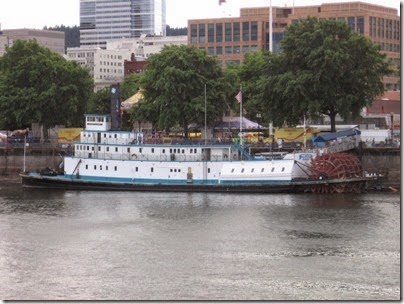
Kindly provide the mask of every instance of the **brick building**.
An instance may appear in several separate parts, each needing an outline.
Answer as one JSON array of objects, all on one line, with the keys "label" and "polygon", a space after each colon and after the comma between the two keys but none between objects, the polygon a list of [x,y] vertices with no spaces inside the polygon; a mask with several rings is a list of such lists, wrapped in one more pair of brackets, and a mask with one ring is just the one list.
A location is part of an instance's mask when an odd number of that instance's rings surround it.
[{"label": "brick building", "polygon": [[[368,37],[375,43],[379,44],[390,60],[399,67],[400,61],[400,18],[397,9],[361,2],[350,2],[348,3],[329,3],[311,6],[291,7],[272,7],[272,49],[275,53],[280,50],[280,42],[283,38],[286,26],[291,23],[311,16],[313,17],[336,20],[348,23],[354,31],[358,32]],[[261,50],[270,50],[269,27],[269,7],[240,9],[240,17],[188,20],[188,44],[197,46],[206,50],[208,54],[217,56],[224,66],[231,63],[241,63],[245,53]],[[395,76],[385,77],[384,82],[387,90],[399,90],[399,77]]]}]

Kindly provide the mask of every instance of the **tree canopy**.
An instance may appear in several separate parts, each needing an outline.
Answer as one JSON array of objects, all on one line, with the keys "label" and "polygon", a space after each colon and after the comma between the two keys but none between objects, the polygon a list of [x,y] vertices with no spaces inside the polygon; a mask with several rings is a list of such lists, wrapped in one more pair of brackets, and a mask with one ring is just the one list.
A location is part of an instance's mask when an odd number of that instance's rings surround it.
[{"label": "tree canopy", "polygon": [[6,49],[6,53],[0,58],[0,110],[2,114],[0,118],[0,128],[21,128],[35,122],[43,125],[45,130],[50,126],[61,124],[68,126],[74,126],[81,125],[86,107],[87,101],[92,93],[93,81],[88,71],[82,68],[75,62],[68,61],[58,54],[41,46],[34,40],[25,41],[17,40],[12,46]]},{"label": "tree canopy", "polygon": [[330,117],[332,131],[335,131],[335,118],[338,113],[342,118],[357,117],[363,108],[384,92],[383,77],[391,72],[386,56],[380,52],[380,47],[361,34],[352,32],[351,27],[346,23],[330,20],[321,20],[310,18],[291,24],[287,29],[281,43],[281,52],[277,54],[268,54],[256,53],[246,57],[241,76],[244,82],[250,81],[253,72],[259,74],[254,77],[254,87],[248,87],[248,94],[257,96],[256,106],[265,111],[264,115],[277,126],[281,126],[285,123],[295,125],[302,121],[304,116],[313,118],[323,115]]},{"label": "tree canopy", "polygon": [[[161,129],[167,129],[177,126],[182,127],[186,137],[188,134],[188,127],[190,123],[204,124],[205,112],[205,105],[207,110],[207,123],[211,124],[221,118],[224,112],[228,108],[226,93],[228,89],[223,72],[218,61],[215,57],[210,57],[202,50],[184,45],[178,46],[164,46],[160,53],[150,56],[148,64],[140,81],[140,86],[143,91],[144,98],[134,107],[133,116],[134,121],[146,120],[152,122],[155,127]],[[205,85],[206,87],[206,104],[205,101]]]}]

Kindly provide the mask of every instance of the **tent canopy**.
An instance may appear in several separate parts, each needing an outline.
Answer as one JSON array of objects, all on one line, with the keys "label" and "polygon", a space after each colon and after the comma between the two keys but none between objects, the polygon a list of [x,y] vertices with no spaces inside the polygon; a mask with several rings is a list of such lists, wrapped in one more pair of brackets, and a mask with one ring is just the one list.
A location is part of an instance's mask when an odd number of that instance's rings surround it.
[{"label": "tent canopy", "polygon": [[346,130],[330,133],[322,134],[316,137],[313,141],[316,142],[325,142],[333,140],[340,138],[353,136],[360,135],[361,133],[359,130],[355,129],[349,129],[351,130]]}]

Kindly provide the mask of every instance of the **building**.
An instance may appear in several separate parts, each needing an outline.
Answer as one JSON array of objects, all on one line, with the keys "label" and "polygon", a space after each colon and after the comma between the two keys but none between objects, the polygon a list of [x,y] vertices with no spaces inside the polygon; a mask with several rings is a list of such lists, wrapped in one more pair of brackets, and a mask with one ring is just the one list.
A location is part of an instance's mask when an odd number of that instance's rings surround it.
[{"label": "building", "polygon": [[[400,18],[397,9],[361,2],[351,2],[347,3],[329,3],[311,6],[293,7],[272,7],[272,51],[276,52],[280,50],[280,43],[282,39],[287,25],[310,16],[313,17],[336,20],[348,23],[354,31],[361,33],[381,46],[382,50],[398,67],[400,63]],[[209,55],[216,55],[224,66],[233,63],[241,63],[245,53],[270,49],[269,28],[269,7],[240,9],[240,17],[188,20],[188,44],[205,49]],[[399,76],[385,77],[385,85],[387,90],[399,90]]]},{"label": "building", "polygon": [[5,46],[12,46],[13,42],[17,40],[26,40],[35,39],[38,43],[38,44],[51,50],[61,55],[65,55],[65,33],[63,32],[46,30],[26,29],[9,29],[0,31],[0,56],[4,55]]},{"label": "building", "polygon": [[94,79],[95,88],[93,89],[96,91],[117,83],[122,82],[124,75],[124,64],[125,60],[130,60],[131,56],[131,52],[127,50],[106,50],[94,47],[88,48],[79,47],[81,48],[68,48],[66,57],[69,60],[78,62],[80,66],[85,67],[89,70]]},{"label": "building", "polygon": [[128,39],[110,40],[106,41],[106,50],[99,47],[88,47],[68,48],[66,58],[70,60],[78,62],[80,66],[87,68],[94,77],[95,89],[97,91],[103,88],[122,81],[125,75],[132,73],[137,73],[142,71],[147,62],[147,58],[152,54],[159,53],[165,45],[181,45],[187,43],[187,36],[159,37],[149,37],[143,34],[141,38],[135,39]]},{"label": "building", "polygon": [[166,8],[165,0],[84,0],[80,0],[80,46],[87,47],[92,47],[97,46],[102,48],[106,48],[107,40],[113,40],[125,38],[138,38],[143,34],[157,36],[165,36],[166,22]]}]

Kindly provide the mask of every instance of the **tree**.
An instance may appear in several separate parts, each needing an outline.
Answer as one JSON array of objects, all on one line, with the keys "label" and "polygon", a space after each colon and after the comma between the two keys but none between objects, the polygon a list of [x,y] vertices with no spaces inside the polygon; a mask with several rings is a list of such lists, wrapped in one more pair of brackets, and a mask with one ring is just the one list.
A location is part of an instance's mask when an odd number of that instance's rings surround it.
[{"label": "tree", "polygon": [[263,107],[267,109],[266,115],[273,121],[276,126],[280,126],[285,122],[292,125],[300,122],[304,116],[313,118],[321,115],[325,115],[330,117],[332,131],[335,132],[335,118],[338,113],[343,119],[359,116],[361,109],[372,102],[376,96],[382,95],[384,89],[382,78],[391,72],[386,56],[380,52],[380,47],[361,34],[352,32],[351,27],[346,23],[329,20],[319,20],[315,18],[309,18],[289,25],[281,42],[282,52],[272,56],[265,64],[266,79],[261,78],[256,88],[262,92],[261,102]]},{"label": "tree", "polygon": [[110,87],[106,87],[94,93],[89,99],[89,100],[88,104],[86,113],[99,114],[111,114],[111,96]]},{"label": "tree", "polygon": [[135,94],[140,88],[140,84],[139,83],[141,78],[141,74],[139,73],[133,73],[126,76],[120,86],[122,99],[123,101],[129,98]]},{"label": "tree", "polygon": [[[226,101],[226,86],[223,73],[217,58],[209,57],[206,52],[196,48],[183,45],[179,46],[172,45],[164,47],[160,53],[150,56],[149,62],[141,79],[140,86],[143,90],[144,98],[135,109],[133,118],[138,121],[140,117],[153,123],[155,127],[162,129],[168,129],[177,125],[183,128],[186,137],[188,135],[188,124],[193,123],[204,124],[205,105],[207,109],[207,122],[210,124],[222,117],[227,106]],[[206,87],[206,104],[205,101],[205,85]]]},{"label": "tree", "polygon": [[[0,59],[0,102],[0,110],[2,114],[0,118],[0,128],[19,128],[35,122],[43,125],[44,132],[51,126],[58,124],[63,124],[67,126],[73,126],[82,125],[83,117],[87,101],[92,92],[93,86],[93,81],[88,71],[80,67],[77,63],[65,60],[62,56],[41,46],[34,40],[25,41],[17,40],[12,47],[6,48],[6,52]],[[47,132],[43,136],[47,138]]]}]

